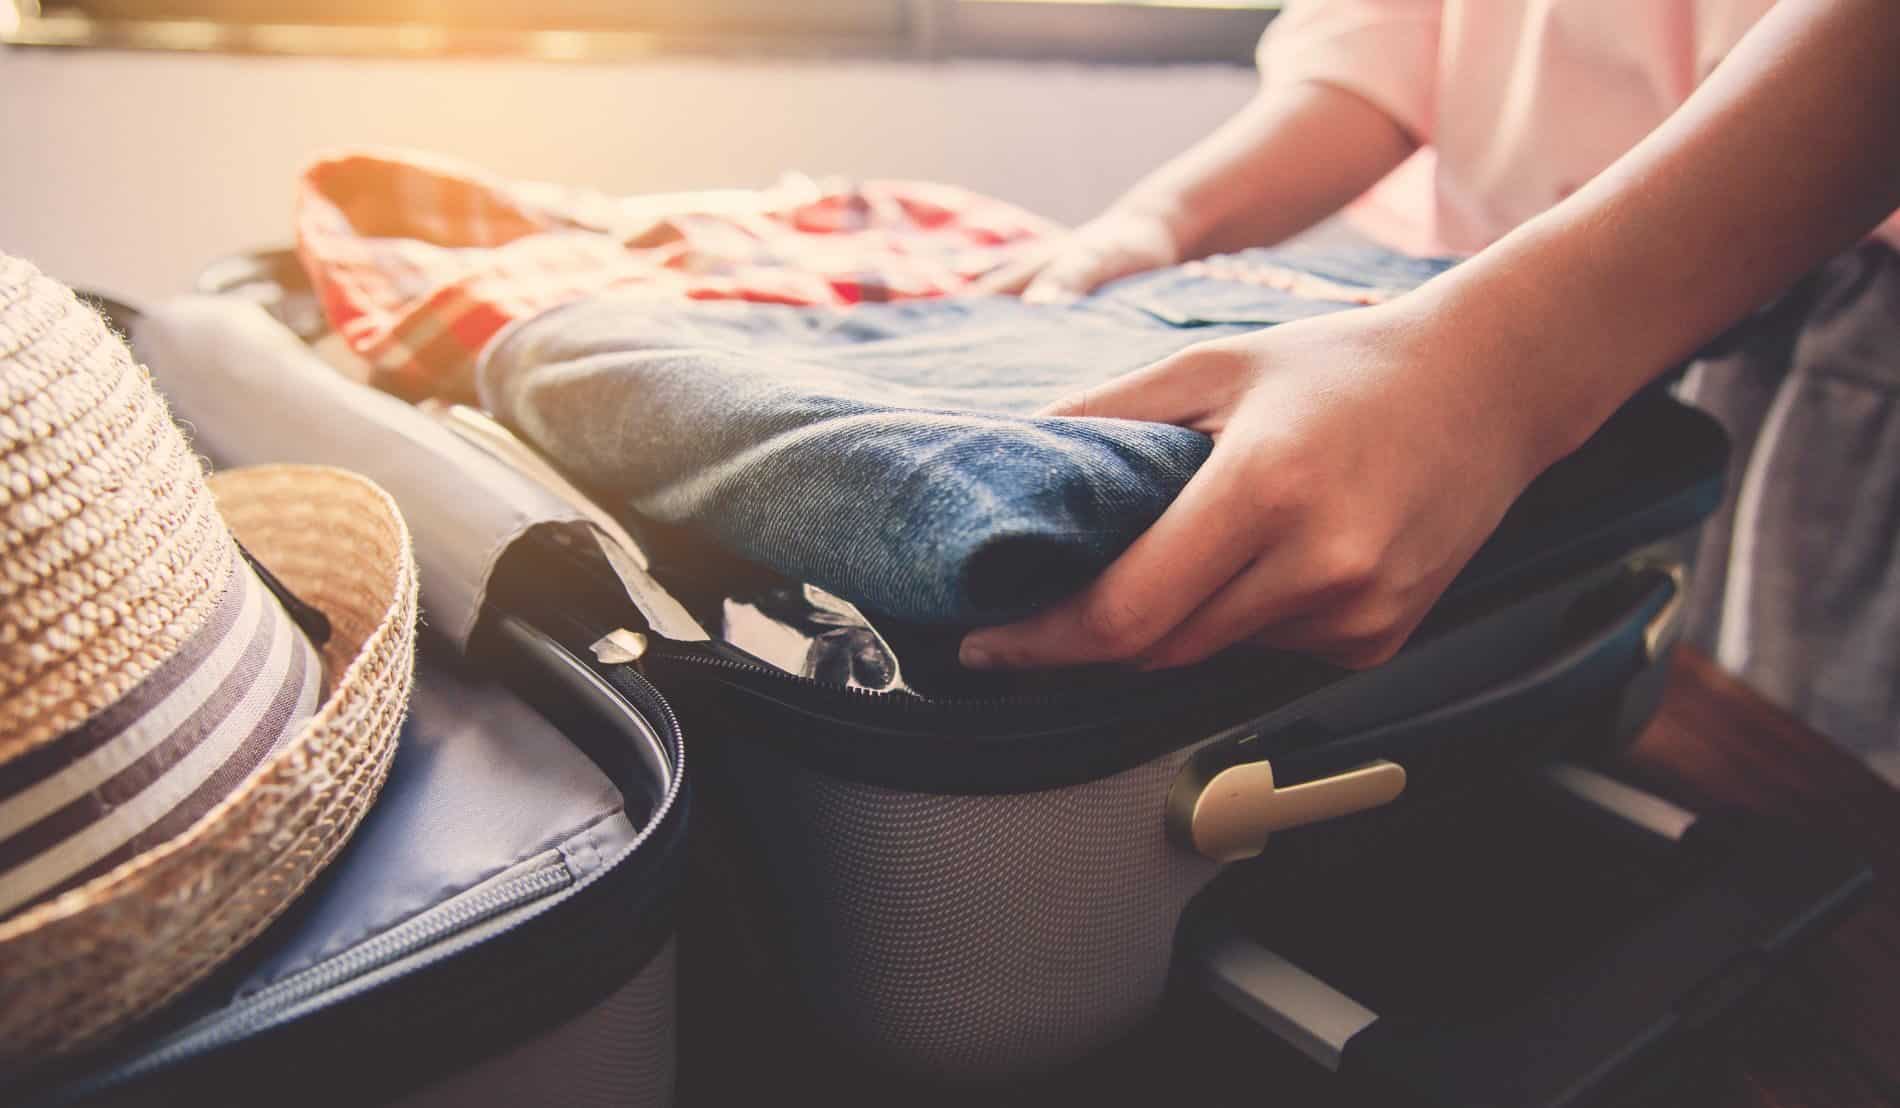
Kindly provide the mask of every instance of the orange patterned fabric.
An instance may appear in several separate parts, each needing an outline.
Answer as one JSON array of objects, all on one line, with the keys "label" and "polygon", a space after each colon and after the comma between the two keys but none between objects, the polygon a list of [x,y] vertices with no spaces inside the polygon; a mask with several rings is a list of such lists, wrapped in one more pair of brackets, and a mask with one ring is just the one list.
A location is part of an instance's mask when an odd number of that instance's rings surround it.
[{"label": "orange patterned fabric", "polygon": [[732,299],[811,307],[953,295],[1055,231],[1055,225],[1017,207],[947,185],[908,181],[820,182],[793,176],[768,189],[625,198],[546,184],[505,180],[468,166],[422,155],[346,152],[321,158],[305,170],[299,183],[296,220],[297,248],[331,325],[371,368],[377,384],[402,396],[467,395],[475,360],[487,341],[510,322],[591,294],[633,292],[669,299]]}]

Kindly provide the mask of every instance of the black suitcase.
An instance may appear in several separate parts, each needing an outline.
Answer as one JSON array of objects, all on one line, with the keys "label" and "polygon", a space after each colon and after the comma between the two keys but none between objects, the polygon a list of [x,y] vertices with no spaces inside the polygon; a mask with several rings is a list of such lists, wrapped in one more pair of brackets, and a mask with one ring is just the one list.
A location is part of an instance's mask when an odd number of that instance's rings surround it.
[{"label": "black suitcase", "polygon": [[[731,1028],[759,1012],[761,1041],[780,1043],[793,1065],[813,1037],[870,1066],[946,1079],[1001,1078],[1047,1070],[1113,1041],[1151,1011],[1165,989],[1182,912],[1224,866],[1259,849],[1272,831],[1481,782],[1523,765],[1631,735],[1652,708],[1678,624],[1685,569],[1676,551],[1720,498],[1726,442],[1708,419],[1651,390],[1627,406],[1589,443],[1534,484],[1398,659],[1356,674],[1289,657],[1226,656],[1190,670],[977,701],[865,690],[865,681],[825,674],[822,635],[805,638],[807,665],[768,663],[704,632],[738,592],[665,545],[561,543],[558,529],[523,525],[466,588],[527,611],[566,613],[566,646],[580,650],[618,629],[643,635],[637,666],[677,704],[691,734],[704,817],[694,835],[721,843],[720,885],[735,902],[705,927],[733,926],[709,947],[738,991],[703,1003]],[[168,304],[134,331],[135,348],[161,375],[185,365],[218,385],[203,392],[228,410],[318,412],[353,392],[305,343],[318,338],[292,264],[268,256],[213,268],[219,296]],[[418,482],[417,497],[454,497],[457,478],[384,473],[370,440],[332,422],[319,434],[255,428],[248,459],[348,463],[391,487]],[[405,426],[458,427],[462,440],[529,473],[534,455],[478,414],[403,412]],[[301,339],[246,299],[306,325]],[[832,624],[794,614],[777,621],[794,631]]]},{"label": "black suitcase", "polygon": [[1537,768],[1485,791],[1411,815],[1400,832],[1332,851],[1292,851],[1226,878],[1194,905],[1182,929],[1170,1022],[1178,1053],[1201,1061],[1203,1078],[1232,1089],[1255,1082],[1277,1046],[1306,1056],[1298,1072],[1337,1100],[1410,1108],[1553,1108],[1585,1104],[1680,1103],[1696,1059],[1695,1041],[1749,1017],[1740,1005],[1807,941],[1835,925],[1872,889],[1872,871],[1839,843],[1741,811],[1691,812],[1592,767],[1560,762]]}]

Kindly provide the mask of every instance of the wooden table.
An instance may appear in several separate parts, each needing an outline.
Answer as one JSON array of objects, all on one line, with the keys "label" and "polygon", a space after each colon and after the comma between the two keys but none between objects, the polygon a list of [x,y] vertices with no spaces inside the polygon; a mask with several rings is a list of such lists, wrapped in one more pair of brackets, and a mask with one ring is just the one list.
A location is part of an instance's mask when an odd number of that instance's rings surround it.
[{"label": "wooden table", "polygon": [[1857,848],[1876,870],[1874,892],[1862,909],[1794,959],[1794,964],[1751,1001],[1743,1017],[1703,1044],[1695,1099],[1710,1105],[1813,1106],[1888,1106],[1900,1104],[1900,795],[1858,761],[1729,677],[1700,654],[1682,651],[1662,711],[1624,760],[1627,779],[1695,809],[1731,804],[1828,832]]}]

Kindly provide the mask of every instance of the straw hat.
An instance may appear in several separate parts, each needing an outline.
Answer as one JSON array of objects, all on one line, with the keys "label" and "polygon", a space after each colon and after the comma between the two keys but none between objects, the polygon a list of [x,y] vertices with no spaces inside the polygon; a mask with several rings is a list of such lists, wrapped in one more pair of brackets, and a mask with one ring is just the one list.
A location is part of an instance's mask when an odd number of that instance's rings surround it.
[{"label": "straw hat", "polygon": [[286,907],[346,841],[384,780],[413,676],[416,575],[407,530],[391,499],[367,480],[338,470],[286,466],[232,471],[207,480],[145,373],[116,336],[66,289],[21,261],[0,254],[0,1073],[95,1042],[157,1007],[242,947]]}]

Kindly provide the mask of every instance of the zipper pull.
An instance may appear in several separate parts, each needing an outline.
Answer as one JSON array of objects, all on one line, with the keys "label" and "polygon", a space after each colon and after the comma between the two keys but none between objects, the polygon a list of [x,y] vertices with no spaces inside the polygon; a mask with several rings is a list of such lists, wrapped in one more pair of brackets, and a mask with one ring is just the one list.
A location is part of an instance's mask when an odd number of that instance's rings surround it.
[{"label": "zipper pull", "polygon": [[597,662],[603,665],[637,665],[646,655],[650,642],[648,635],[623,628],[617,628],[591,644],[590,648]]}]

